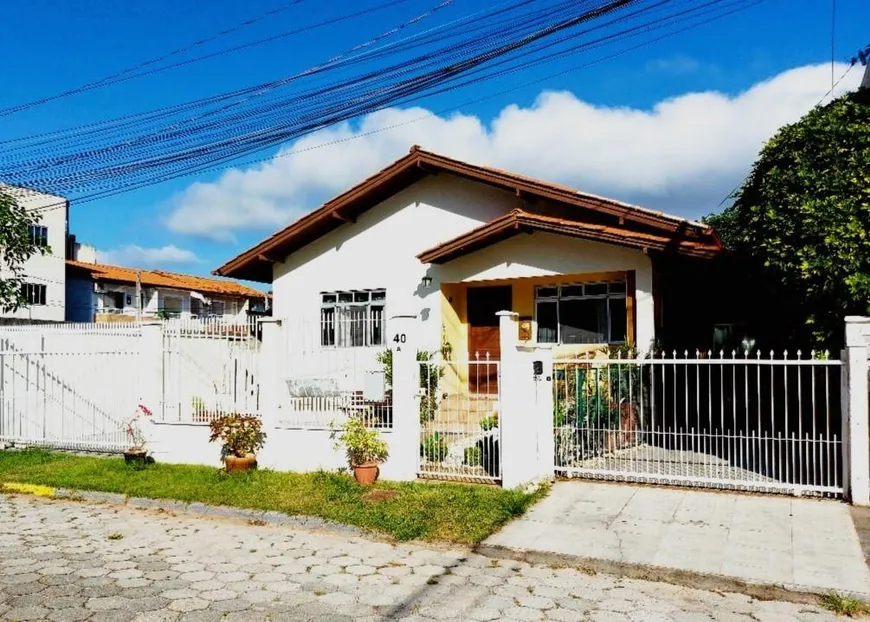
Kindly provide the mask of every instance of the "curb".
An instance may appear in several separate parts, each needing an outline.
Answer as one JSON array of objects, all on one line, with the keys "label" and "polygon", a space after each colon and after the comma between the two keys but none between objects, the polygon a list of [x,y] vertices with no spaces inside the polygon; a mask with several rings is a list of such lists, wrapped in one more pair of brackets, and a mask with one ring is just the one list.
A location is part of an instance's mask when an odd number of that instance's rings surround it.
[{"label": "curb", "polygon": [[[641,580],[669,583],[689,588],[717,592],[731,592],[744,594],[758,600],[773,600],[786,601],[801,604],[818,604],[818,599],[828,592],[766,583],[750,583],[730,576],[707,574],[694,571],[611,560],[607,560],[540,551],[520,549],[482,543],[474,550],[478,554],[495,559],[507,559],[536,564],[577,569],[588,574],[606,574]],[[867,594],[843,594],[867,600]]]},{"label": "curb", "polygon": [[0,483],[0,493],[25,494],[54,499],[120,505],[136,509],[155,510],[197,517],[208,517],[244,520],[257,525],[269,525],[330,532],[341,536],[364,536],[364,531],[357,527],[327,520],[316,516],[298,515],[289,515],[281,512],[212,505],[196,502],[188,503],[177,500],[127,496],[123,494],[51,487],[13,482]]}]

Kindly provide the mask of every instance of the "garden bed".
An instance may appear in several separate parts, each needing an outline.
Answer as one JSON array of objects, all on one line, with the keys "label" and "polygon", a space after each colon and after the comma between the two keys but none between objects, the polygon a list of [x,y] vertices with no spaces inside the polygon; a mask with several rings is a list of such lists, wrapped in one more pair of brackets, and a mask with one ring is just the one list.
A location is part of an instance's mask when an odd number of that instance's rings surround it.
[{"label": "garden bed", "polygon": [[[0,451],[0,483],[13,482],[123,494],[129,496],[156,498],[284,512],[290,515],[311,515],[389,535],[399,540],[417,539],[474,546],[495,531],[505,522],[520,515],[544,493],[531,494],[487,486],[415,482],[403,483],[381,482],[370,488],[359,487],[349,475],[323,472],[302,474],[261,470],[250,473],[229,475],[220,469],[202,466],[155,464],[139,470],[127,466],[122,458],[86,457],[40,450]],[[372,492],[383,490],[385,494],[376,495]]]}]

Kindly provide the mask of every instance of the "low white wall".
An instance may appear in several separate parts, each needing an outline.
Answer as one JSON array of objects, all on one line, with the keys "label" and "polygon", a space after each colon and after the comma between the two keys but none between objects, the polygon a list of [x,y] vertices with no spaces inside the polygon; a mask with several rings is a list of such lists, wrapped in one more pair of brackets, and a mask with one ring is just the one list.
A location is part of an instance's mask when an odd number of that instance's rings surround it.
[{"label": "low white wall", "polygon": [[[266,430],[267,443],[257,456],[259,467],[282,471],[309,472],[321,470],[333,471],[348,466],[343,451],[336,451],[329,430],[273,428]],[[209,427],[203,424],[172,424],[152,423],[149,428],[149,449],[157,462],[187,464],[197,464],[217,467],[221,466],[219,443],[208,443]],[[380,477],[385,480],[401,479],[400,473],[409,473],[407,464],[403,470],[398,458],[390,458],[382,465]],[[400,456],[401,452],[396,450],[398,436],[391,431],[384,430],[381,437],[389,444],[391,456]],[[416,469],[415,463],[409,470],[413,473]]]}]

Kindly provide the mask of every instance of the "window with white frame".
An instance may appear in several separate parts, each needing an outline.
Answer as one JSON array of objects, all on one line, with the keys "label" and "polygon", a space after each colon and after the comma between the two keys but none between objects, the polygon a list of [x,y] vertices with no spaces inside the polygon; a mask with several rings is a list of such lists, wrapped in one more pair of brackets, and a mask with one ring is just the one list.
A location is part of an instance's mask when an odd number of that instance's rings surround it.
[{"label": "window with white frame", "polygon": [[373,290],[340,291],[321,293],[320,327],[322,346],[354,347],[381,346],[385,344],[385,313],[386,291],[383,289]]},{"label": "window with white frame", "polygon": [[29,227],[29,236],[32,244],[38,247],[48,247],[48,231],[47,226],[33,225]]},{"label": "window with white frame", "polygon": [[27,306],[43,306],[47,304],[46,300],[47,292],[47,286],[43,284],[23,283],[21,286],[21,295]]},{"label": "window with white frame", "polygon": [[536,287],[535,302],[538,341],[542,343],[573,344],[618,344],[627,342],[626,282],[602,283],[570,284]]}]

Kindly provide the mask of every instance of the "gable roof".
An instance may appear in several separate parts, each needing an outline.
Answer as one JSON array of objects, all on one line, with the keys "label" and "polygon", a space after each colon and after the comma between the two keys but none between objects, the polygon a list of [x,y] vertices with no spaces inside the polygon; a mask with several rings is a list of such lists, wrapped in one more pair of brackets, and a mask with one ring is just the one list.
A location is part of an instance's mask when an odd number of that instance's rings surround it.
[{"label": "gable roof", "polygon": [[220,295],[250,298],[264,298],[266,293],[233,281],[208,277],[202,277],[158,270],[137,270],[133,268],[66,260],[67,266],[89,272],[93,280],[118,283],[133,284],[137,283],[137,271],[140,282],[143,286],[171,288]]},{"label": "gable roof", "polygon": [[442,264],[522,233],[547,232],[576,238],[607,242],[618,245],[642,249],[664,250],[675,250],[687,255],[701,257],[712,257],[721,251],[721,245],[716,237],[711,237],[705,240],[677,239],[671,236],[633,231],[622,228],[563,219],[531,213],[517,209],[503,216],[421,253],[417,257],[423,263]]},{"label": "gable roof", "polygon": [[564,186],[493,168],[475,165],[441,155],[413,146],[408,154],[389,165],[216,269],[214,274],[271,283],[273,263],[282,261],[289,255],[347,222],[352,222],[362,213],[426,176],[443,172],[449,173],[512,192],[520,197],[532,200],[541,199],[568,206],[583,208],[602,215],[618,218],[621,224],[628,223],[673,235],[712,236],[712,232],[707,225],[660,212],[583,192]]}]

